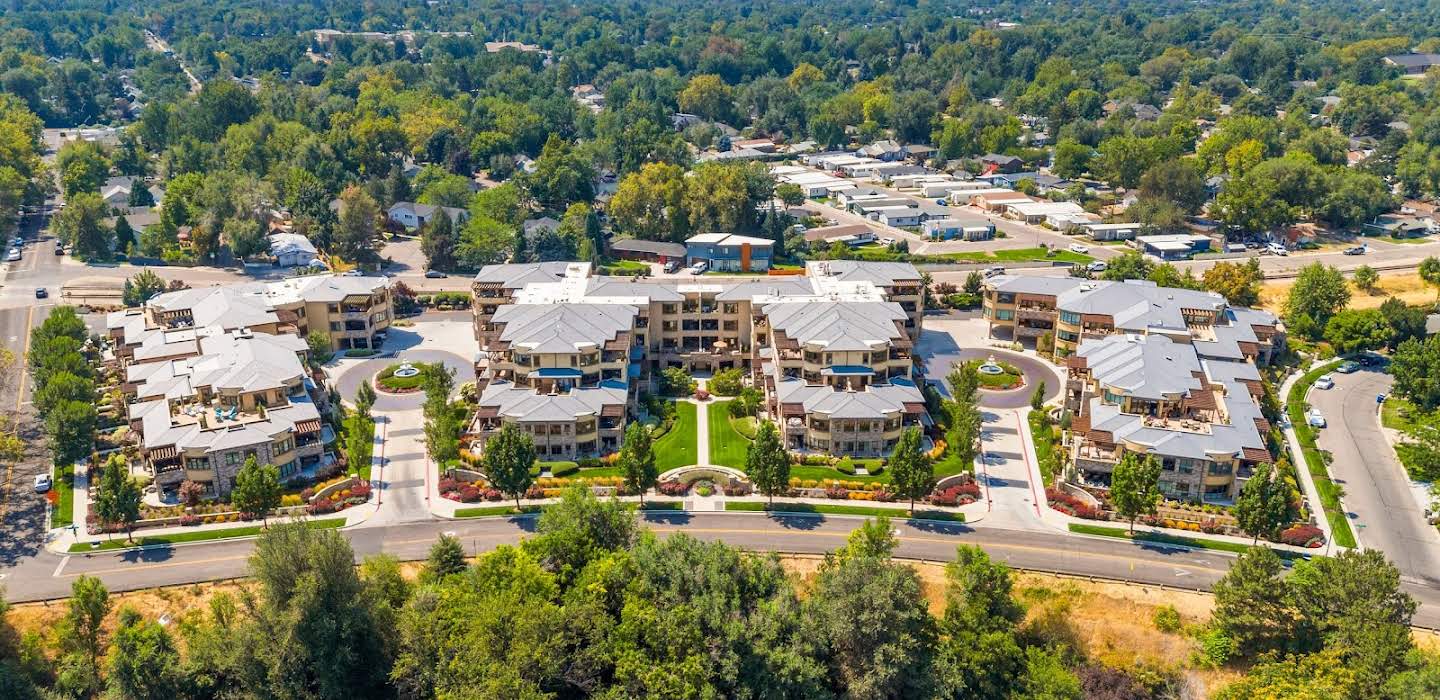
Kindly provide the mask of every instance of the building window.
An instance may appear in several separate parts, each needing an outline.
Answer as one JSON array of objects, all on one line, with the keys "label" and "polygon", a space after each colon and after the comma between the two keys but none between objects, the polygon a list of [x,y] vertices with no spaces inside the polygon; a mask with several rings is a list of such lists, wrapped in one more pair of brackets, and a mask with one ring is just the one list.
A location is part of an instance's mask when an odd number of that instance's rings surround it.
[{"label": "building window", "polygon": [[1057,336],[1060,340],[1068,342],[1076,342],[1080,336],[1077,333],[1063,330],[1057,330]]},{"label": "building window", "polygon": [[1081,321],[1080,314],[1073,312],[1061,311],[1059,315],[1059,320],[1063,323],[1074,325],[1079,325]]},{"label": "building window", "polygon": [[225,460],[226,465],[234,465],[240,462],[240,454],[237,452],[226,453]]},{"label": "building window", "polygon": [[343,325],[339,322],[330,322],[329,326],[331,331],[340,331]]},{"label": "building window", "polygon": [[339,304],[328,304],[328,311],[331,313],[338,313],[340,309]]},{"label": "building window", "polygon": [[1007,321],[1013,320],[1014,316],[1013,310],[994,310],[994,316],[996,320]]}]

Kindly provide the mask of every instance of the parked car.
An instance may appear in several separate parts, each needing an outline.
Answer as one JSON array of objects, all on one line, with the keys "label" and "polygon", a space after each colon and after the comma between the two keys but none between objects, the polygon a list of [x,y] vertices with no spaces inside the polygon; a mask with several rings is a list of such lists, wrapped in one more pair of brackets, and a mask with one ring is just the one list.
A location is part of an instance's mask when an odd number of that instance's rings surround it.
[{"label": "parked car", "polygon": [[1344,252],[1345,255],[1363,255],[1367,252],[1367,248],[1365,245],[1355,246],[1356,247],[1347,248]]},{"label": "parked car", "polygon": [[983,274],[984,278],[989,278],[1005,274],[1006,271],[1004,267],[998,266],[993,266],[986,269]]},{"label": "parked car", "polygon": [[1387,398],[1387,394],[1383,393],[1376,394],[1376,404],[1383,404]]},{"label": "parked car", "polygon": [[1105,272],[1108,268],[1108,264],[1103,261],[1093,261],[1086,266],[1087,271],[1092,273]]},{"label": "parked car", "polygon": [[1337,367],[1335,371],[1344,374],[1355,373],[1359,368],[1359,364],[1352,361],[1346,361]]},{"label": "parked car", "polygon": [[1327,390],[1334,387],[1334,382],[1332,376],[1328,375],[1323,375],[1316,380],[1313,386],[1318,389]]},{"label": "parked car", "polygon": [[22,236],[17,235],[13,240],[13,246],[17,248],[23,247],[25,241]]},{"label": "parked car", "polygon": [[1078,243],[1073,243],[1068,246],[1070,251],[1079,254],[1084,254],[1088,253],[1089,249],[1088,247]]},{"label": "parked car", "polygon": [[708,268],[708,263],[705,261],[699,261],[689,267],[689,273],[692,275],[699,275],[704,273]]},{"label": "parked car", "polygon": [[1318,428],[1325,428],[1327,425],[1326,420],[1322,413],[1317,409],[1312,407],[1307,413],[1307,422],[1310,426]]},{"label": "parked car", "polygon": [[1283,245],[1276,243],[1272,243],[1267,246],[1265,250],[1270,253],[1279,256],[1288,256],[1288,250]]},{"label": "parked car", "polygon": [[35,290],[35,297],[38,299],[43,299],[48,297],[48,290],[44,287],[37,287]]},{"label": "parked car", "polygon": [[882,237],[877,240],[879,244],[887,246],[891,245],[895,243],[895,238],[886,236],[888,237]]},{"label": "parked car", "polygon": [[46,493],[52,489],[52,477],[49,473],[36,475],[34,479],[34,489],[36,493]]},{"label": "parked car", "polygon": [[12,262],[21,260],[22,254],[19,249],[11,248],[8,252],[6,257],[6,261]]},{"label": "parked car", "polygon": [[446,278],[447,274],[441,271],[433,269],[426,270],[424,277],[432,279]]},{"label": "parked car", "polygon": [[678,271],[681,266],[681,260],[672,259],[665,263],[664,269],[665,273],[672,274]]},{"label": "parked car", "polygon": [[939,198],[935,200],[935,204],[939,206],[948,206],[948,201],[943,198]]},{"label": "parked car", "polygon": [[59,256],[63,256],[65,253],[65,248],[63,243],[57,242],[55,249],[55,255]]}]

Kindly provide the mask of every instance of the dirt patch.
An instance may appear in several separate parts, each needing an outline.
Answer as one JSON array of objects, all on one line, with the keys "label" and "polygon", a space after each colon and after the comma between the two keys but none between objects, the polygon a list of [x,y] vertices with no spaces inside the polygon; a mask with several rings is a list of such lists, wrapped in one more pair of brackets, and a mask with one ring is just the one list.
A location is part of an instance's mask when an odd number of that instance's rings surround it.
[{"label": "dirt patch", "polygon": [[[1426,286],[1417,273],[1382,273],[1374,293],[1353,289],[1351,299],[1348,308],[1359,309],[1377,308],[1389,298],[1396,297],[1408,304],[1428,304],[1436,301],[1436,291],[1434,287]],[[1276,313],[1280,313],[1290,289],[1294,283],[1294,279],[1284,279],[1265,282],[1261,289],[1261,307]]]}]

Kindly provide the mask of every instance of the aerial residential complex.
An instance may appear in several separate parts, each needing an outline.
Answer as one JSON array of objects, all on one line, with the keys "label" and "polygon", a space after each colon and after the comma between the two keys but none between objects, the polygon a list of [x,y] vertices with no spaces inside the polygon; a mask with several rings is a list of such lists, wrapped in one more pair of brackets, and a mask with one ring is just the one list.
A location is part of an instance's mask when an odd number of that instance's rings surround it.
[{"label": "aerial residential complex", "polygon": [[618,449],[628,415],[626,404],[667,366],[702,372],[743,367],[755,386],[765,388],[770,416],[781,417],[790,448],[861,454],[887,453],[903,427],[928,422],[911,352],[924,316],[921,275],[908,263],[809,262],[804,276],[779,276],[756,281],[658,280],[595,276],[588,262],[492,265],[481,270],[473,281],[475,332],[481,351],[476,363],[482,397],[471,433],[480,446],[506,422],[518,424],[534,438],[541,455],[555,459],[604,454]]},{"label": "aerial residential complex", "polygon": [[143,306],[114,312],[107,317],[107,331],[114,344],[110,361],[118,364],[125,378],[121,389],[129,402],[128,417],[139,444],[141,455],[160,489],[173,489],[186,480],[202,485],[210,495],[226,496],[247,456],[278,467],[283,479],[313,471],[330,462],[325,445],[334,439],[321,420],[328,408],[322,386],[306,371],[307,333],[315,330],[330,338],[331,348],[374,348],[391,321],[391,296],[385,278],[324,275],[269,282],[182,290],[157,295]]},{"label": "aerial residential complex", "polygon": [[1070,448],[1077,481],[1103,487],[1125,450],[1156,455],[1162,463],[1161,489],[1169,498],[1232,501],[1257,464],[1272,461],[1267,438],[1270,428],[1259,407],[1263,386],[1257,364],[1267,364],[1284,342],[1283,325],[1269,312],[1229,305],[1223,296],[1210,292],[1161,287],[1146,281],[1111,282],[1069,278],[1032,278],[1000,275],[985,282],[983,309],[992,336],[1022,339],[1054,334],[1055,356],[1067,365],[1066,407],[1075,412]]}]

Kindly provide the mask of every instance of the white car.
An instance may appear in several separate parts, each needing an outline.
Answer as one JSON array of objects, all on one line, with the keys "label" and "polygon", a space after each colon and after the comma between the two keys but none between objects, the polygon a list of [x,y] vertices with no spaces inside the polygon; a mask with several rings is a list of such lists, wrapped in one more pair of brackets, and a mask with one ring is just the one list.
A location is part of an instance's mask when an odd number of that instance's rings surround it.
[{"label": "white car", "polygon": [[1005,274],[1006,271],[1004,267],[998,266],[993,266],[985,270],[983,274],[984,278],[989,278]]},{"label": "white car", "polygon": [[704,273],[708,268],[708,263],[704,261],[699,261],[688,268],[691,275],[699,275]]},{"label": "white car", "polygon": [[21,260],[22,254],[20,250],[12,248],[9,251],[6,257],[6,261],[12,262]]},{"label": "white car", "polygon": [[1306,421],[1310,426],[1318,428],[1325,428],[1327,424],[1326,420],[1322,413],[1316,408],[1311,407],[1306,415]]},{"label": "white car", "polygon": [[1271,253],[1278,256],[1288,256],[1288,250],[1282,245],[1276,243],[1272,243],[1267,246],[1266,250]]},{"label": "white car", "polygon": [[1086,266],[1086,270],[1092,273],[1103,272],[1108,269],[1108,264],[1103,261],[1093,261]]},{"label": "white car", "polygon": [[1088,247],[1078,243],[1073,243],[1068,246],[1070,251],[1079,254],[1084,254],[1088,253],[1089,249]]},{"label": "white car", "polygon": [[1320,377],[1314,382],[1313,386],[1318,389],[1327,390],[1334,387],[1334,382],[1332,377],[1327,374]]},{"label": "white car", "polygon": [[34,482],[34,489],[36,493],[46,493],[52,489],[52,479],[49,473],[36,475]]}]

